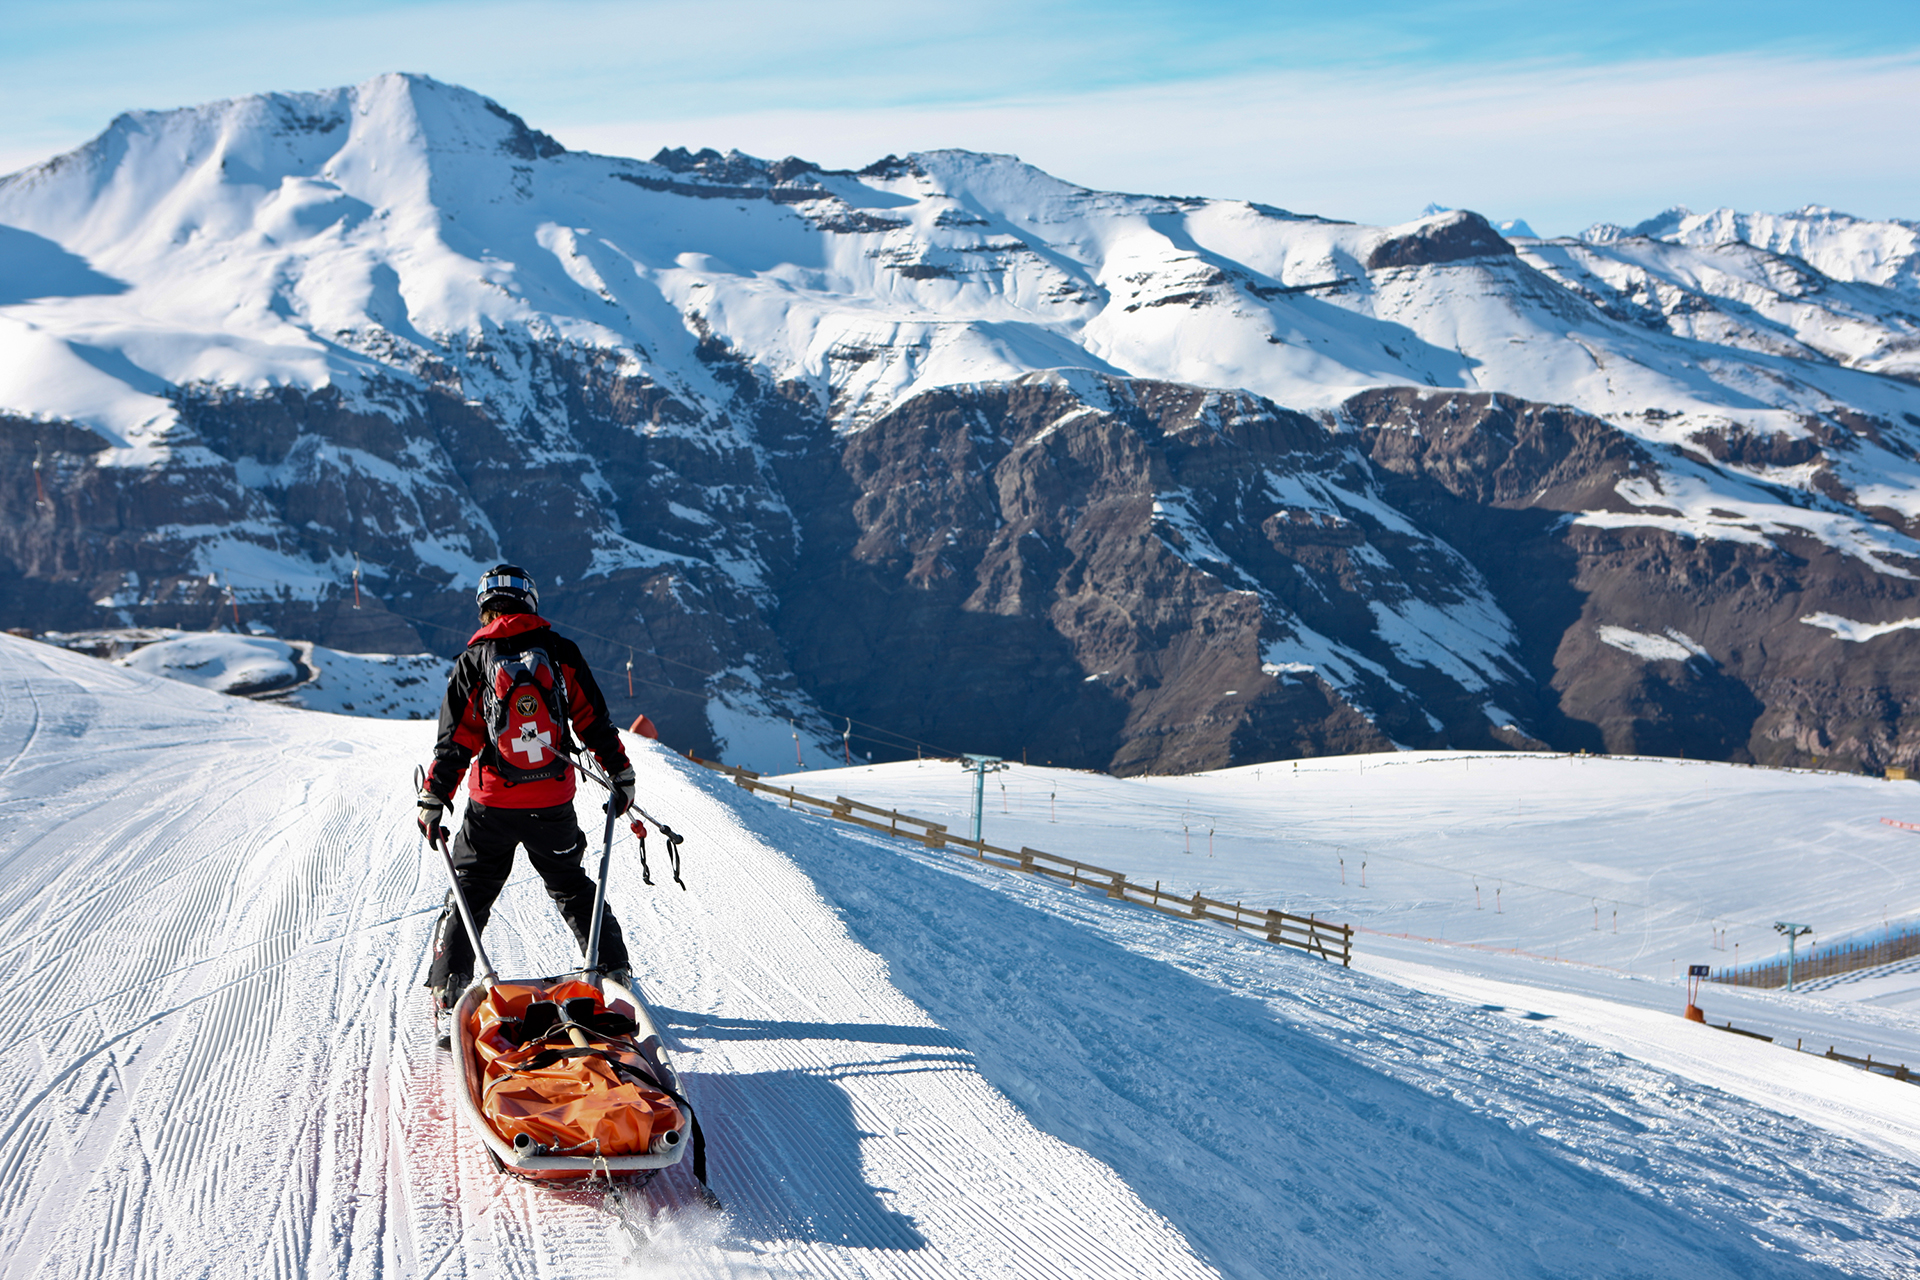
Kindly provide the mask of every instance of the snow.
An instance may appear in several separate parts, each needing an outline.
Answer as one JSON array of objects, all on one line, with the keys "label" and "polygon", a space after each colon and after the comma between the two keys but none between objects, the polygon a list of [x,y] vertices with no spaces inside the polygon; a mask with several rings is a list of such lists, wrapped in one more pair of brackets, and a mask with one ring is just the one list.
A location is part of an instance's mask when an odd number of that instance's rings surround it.
[{"label": "snow", "polygon": [[432,653],[401,655],[345,652],[313,644],[301,644],[303,662],[312,672],[311,680],[285,694],[284,702],[310,710],[386,719],[414,719],[437,720],[451,663]]},{"label": "snow", "polygon": [[1817,612],[1799,619],[1802,623],[1829,631],[1839,640],[1858,643],[1903,630],[1920,628],[1920,618],[1911,618],[1882,623],[1863,623],[1825,612]]},{"label": "snow", "polygon": [[[223,693],[270,696],[274,701],[315,711],[388,719],[437,720],[449,662],[430,653],[403,655],[344,652],[303,641],[285,641],[261,635],[240,636],[227,632],[127,631],[119,633],[86,633],[91,637],[118,635],[131,650],[115,660],[120,666]],[[49,637],[58,644],[65,637]]]},{"label": "snow", "polygon": [[[1920,541],[1830,502],[1814,500],[1806,508],[1778,501],[1768,495],[1767,485],[1780,483],[1782,478],[1743,474],[1737,467],[1712,468],[1682,454],[1673,458],[1657,475],[1633,475],[1618,480],[1614,492],[1633,509],[1588,511],[1574,517],[1578,524],[1605,528],[1656,527],[1693,539],[1713,539],[1766,547],[1780,535],[1805,535],[1869,565],[1876,573],[1898,578],[1913,578],[1913,572],[1902,563],[1920,560]],[[1902,502],[1915,495],[1903,492]]]},{"label": "snow", "polygon": [[1284,624],[1293,634],[1269,641],[1262,648],[1262,671],[1270,676],[1316,675],[1358,705],[1365,707],[1367,703],[1364,685],[1360,682],[1362,672],[1389,684],[1393,683],[1384,668],[1308,626],[1296,617]]},{"label": "snow", "polygon": [[[1387,934],[1434,941],[1446,950],[1559,958],[1551,981],[1592,972],[1606,989],[1653,988],[1662,1007],[1670,1007],[1676,967],[1769,960],[1780,943],[1771,926],[1783,911],[1816,924],[1816,944],[1920,915],[1920,873],[1909,872],[1915,835],[1880,824],[1882,816],[1911,821],[1920,799],[1914,784],[1856,776],[1703,762],[1519,752],[1487,754],[1415,751],[1265,763],[1177,778],[1118,778],[1015,764],[989,785],[986,839],[1007,848],[1029,846],[1126,872],[1138,882],[1309,913],[1366,927],[1358,949],[1373,954]],[[955,764],[925,760],[778,778],[809,794],[848,796],[957,826],[971,813],[970,778]],[[1774,1010],[1786,997],[1742,989],[1709,988],[1714,1000],[1761,1001]],[[1920,1067],[1920,1021],[1900,1032]],[[1411,950],[1443,964],[1424,940]],[[1920,976],[1911,995],[1920,1010]]]},{"label": "snow", "polygon": [[1711,659],[1704,649],[1681,632],[1669,627],[1664,634],[1655,634],[1612,625],[1604,625],[1597,628],[1596,635],[1603,643],[1631,654],[1645,661],[1687,661],[1695,657]]},{"label": "snow", "polygon": [[1838,263],[1827,276],[1814,272],[1804,260],[1736,239],[1671,241],[1631,238],[1602,243],[1562,240],[1524,245],[1522,259],[1574,292],[1603,299],[1612,307],[1674,334],[1713,345],[1900,375],[1913,373],[1913,342],[1920,328],[1902,301]]},{"label": "snow", "polygon": [[118,662],[135,670],[221,692],[245,691],[290,684],[300,678],[292,645],[271,639],[213,633],[185,634],[143,646]]},{"label": "snow", "polygon": [[1677,206],[1625,232],[1698,247],[1742,243],[1801,259],[1837,280],[1866,282],[1906,291],[1920,297],[1920,223],[1899,220],[1871,221],[1818,206],[1808,206],[1788,214],[1739,213],[1729,207],[1698,215]]},{"label": "snow", "polygon": [[[763,681],[751,669],[735,668],[717,673],[710,679],[706,715],[721,756],[728,762],[760,772],[772,772],[797,766],[830,768],[842,762],[839,752],[823,748],[814,736],[825,720],[811,700],[797,693],[784,700],[771,697]],[[788,701],[799,714],[789,718],[778,713],[782,701]],[[810,726],[807,732],[797,731],[796,721]]]},{"label": "snow", "polygon": [[1371,601],[1368,606],[1376,621],[1375,632],[1405,660],[1434,667],[1448,675],[1464,689],[1485,691],[1489,679],[1507,682],[1519,677],[1522,670],[1511,655],[1518,642],[1510,620],[1497,607],[1475,574],[1468,577],[1468,585],[1479,589],[1479,594],[1448,603],[1450,608],[1410,597],[1393,602]]},{"label": "snow", "polygon": [[[1787,1037],[1782,1048],[1683,1022],[1669,956],[1702,960],[1713,920],[1759,951],[1780,908],[1836,934],[1920,911],[1907,834],[1876,822],[1916,808],[1902,783],[1669,761],[1438,753],[1307,761],[1180,778],[1123,780],[1017,765],[989,787],[988,839],[1077,855],[1176,886],[1317,910],[1362,925],[1352,968],[792,812],[633,738],[643,804],[685,834],[687,888],[643,886],[623,836],[609,893],[707,1131],[724,1218],[698,1216],[681,1171],[614,1205],[600,1196],[504,1181],[455,1125],[419,984],[443,881],[412,830],[410,775],[432,727],[264,706],[7,636],[0,640],[0,958],[25,1014],[1,1099],[13,1154],[0,1183],[0,1270],[25,1275],[172,1273],[223,1275],[1188,1276],[1889,1275],[1919,1267],[1920,1089],[1803,1053],[1792,1042],[1920,1062],[1920,976],[1880,976],[1879,1001],[1707,987],[1709,1016]],[[947,761],[802,773],[801,786],[950,818],[967,803],[967,775]],[[487,939],[503,970],[545,972],[565,962],[571,942],[524,867],[505,889]],[[1588,927],[1593,902],[1622,905],[1622,933]]]}]

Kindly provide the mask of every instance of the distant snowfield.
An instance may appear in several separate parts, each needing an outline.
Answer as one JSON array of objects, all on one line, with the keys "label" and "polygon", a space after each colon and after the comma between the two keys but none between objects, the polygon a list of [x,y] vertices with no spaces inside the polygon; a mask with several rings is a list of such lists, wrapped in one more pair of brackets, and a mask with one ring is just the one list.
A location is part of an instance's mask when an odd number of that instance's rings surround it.
[{"label": "distant snowfield", "polygon": [[[1,1100],[10,1137],[0,1169],[0,1273],[11,1275],[484,1276],[1881,1276],[1919,1269],[1920,1089],[1680,1021],[1677,988],[1656,978],[1691,893],[1761,925],[1779,893],[1824,929],[1875,922],[1915,837],[1876,823],[1911,793],[1892,783],[1647,761],[1418,756],[1305,762],[1184,779],[1118,780],[1034,769],[992,780],[987,833],[1211,890],[1259,895],[1405,934],[1419,927],[1482,950],[1362,933],[1354,969],[793,814],[635,739],[644,803],[687,835],[686,889],[641,884],[631,839],[621,839],[611,894],[713,1145],[712,1181],[730,1210],[718,1223],[688,1216],[685,1173],[669,1173],[622,1211],[629,1224],[659,1212],[666,1231],[638,1257],[603,1196],[506,1182],[456,1127],[418,980],[442,881],[412,832],[410,771],[430,747],[430,726],[323,715],[238,700],[6,636],[0,640],[0,966],[20,1000]],[[1896,1005],[1709,990],[1708,1008],[1906,1051],[1920,1046],[1920,1020]],[[509,884],[486,939],[504,972],[553,971],[571,959],[565,930],[526,871]],[[807,788],[930,811],[965,800],[958,768],[928,762],[805,776]],[[1643,913],[1589,939],[1591,966],[1526,958],[1578,933],[1589,885]],[[1468,867],[1505,876],[1500,907],[1472,910]]]},{"label": "distant snowfield", "polygon": [[[1783,918],[1815,924],[1814,943],[1920,915],[1920,836],[1878,820],[1920,821],[1920,784],[1865,777],[1669,759],[1515,753],[1403,752],[1268,763],[1182,777],[1123,778],[1014,764],[986,779],[984,836],[1002,847],[1030,846],[1126,872],[1136,880],[1327,917],[1369,929],[1487,950],[1522,952],[1665,982],[1693,962],[1722,966],[1765,959],[1784,949],[1771,924]],[[972,775],[949,761],[922,761],[789,774],[772,781],[826,797],[842,794],[940,821],[964,834],[971,819]],[[1910,995],[1920,1009],[1920,976]]]},{"label": "distant snowfield", "polygon": [[121,666],[224,693],[251,695],[266,692],[289,705],[312,710],[391,719],[436,719],[450,662],[430,653],[395,655],[345,652],[305,642],[219,632],[203,633],[167,632],[164,638],[141,646],[117,661]]},{"label": "distant snowfield", "polygon": [[139,648],[119,661],[122,665],[150,674],[178,680],[218,692],[241,693],[293,684],[303,676],[293,647],[281,641],[261,637],[216,633],[176,635]]}]

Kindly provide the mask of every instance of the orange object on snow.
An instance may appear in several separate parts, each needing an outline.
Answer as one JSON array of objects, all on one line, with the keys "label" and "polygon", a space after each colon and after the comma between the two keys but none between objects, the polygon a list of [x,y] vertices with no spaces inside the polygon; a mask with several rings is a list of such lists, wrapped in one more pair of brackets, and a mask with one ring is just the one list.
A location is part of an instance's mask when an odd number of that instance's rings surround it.
[{"label": "orange object on snow", "polygon": [[684,1124],[680,1110],[666,1094],[648,1083],[659,1083],[656,1069],[632,1038],[634,1007],[617,998],[609,1004],[592,984],[565,979],[550,985],[503,981],[471,1006],[462,1037],[475,1054],[480,1116],[503,1140],[543,1156],[600,1157],[639,1156],[658,1152]]},{"label": "orange object on snow", "polygon": [[639,736],[653,740],[657,740],[659,736],[657,728],[647,715],[643,713],[638,715],[631,725],[630,731]]}]

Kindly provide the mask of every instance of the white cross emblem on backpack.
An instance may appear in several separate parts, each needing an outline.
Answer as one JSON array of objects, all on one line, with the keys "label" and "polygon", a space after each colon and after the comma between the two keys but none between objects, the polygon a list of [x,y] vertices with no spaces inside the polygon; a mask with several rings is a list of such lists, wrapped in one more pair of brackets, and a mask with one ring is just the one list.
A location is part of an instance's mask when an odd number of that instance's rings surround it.
[{"label": "white cross emblem on backpack", "polygon": [[536,725],[529,723],[521,726],[518,738],[510,744],[509,750],[524,755],[527,761],[527,767],[539,766],[552,751],[552,735],[550,731],[539,730]]}]

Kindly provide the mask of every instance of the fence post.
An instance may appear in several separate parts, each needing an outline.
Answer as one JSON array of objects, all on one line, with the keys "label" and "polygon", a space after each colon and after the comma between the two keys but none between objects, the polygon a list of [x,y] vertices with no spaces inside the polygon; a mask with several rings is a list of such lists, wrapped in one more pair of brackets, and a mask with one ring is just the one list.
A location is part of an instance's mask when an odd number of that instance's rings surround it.
[{"label": "fence post", "polygon": [[1107,896],[1111,899],[1123,899],[1126,885],[1125,876],[1121,873],[1112,873],[1111,882],[1107,889]]},{"label": "fence post", "polygon": [[1266,940],[1271,943],[1281,943],[1281,935],[1283,927],[1282,913],[1276,909],[1269,908],[1266,912]]},{"label": "fence post", "polygon": [[1201,895],[1196,889],[1190,907],[1190,915],[1195,918],[1203,918],[1205,913]]}]

